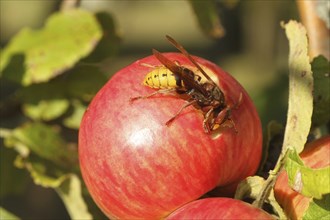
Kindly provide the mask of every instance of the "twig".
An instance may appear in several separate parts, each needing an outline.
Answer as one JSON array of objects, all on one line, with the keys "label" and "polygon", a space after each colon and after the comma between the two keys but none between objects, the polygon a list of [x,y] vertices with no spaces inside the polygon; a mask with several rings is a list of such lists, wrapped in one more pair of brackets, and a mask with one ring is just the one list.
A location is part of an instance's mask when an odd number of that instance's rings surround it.
[{"label": "twig", "polygon": [[62,11],[69,10],[74,8],[79,7],[79,6],[81,2],[81,0],[62,0],[62,2],[60,6],[60,10]]},{"label": "twig", "polygon": [[301,18],[303,24],[306,28],[309,39],[309,55],[311,59],[319,55],[324,55],[329,61],[330,57],[330,34],[329,30],[326,26],[325,22],[319,18],[316,8],[317,1],[305,0],[296,0]]},{"label": "twig", "polygon": [[267,179],[264,183],[262,188],[258,196],[255,200],[252,205],[261,209],[265,201],[269,196],[272,189],[280,173],[284,166],[284,161],[286,157],[288,151],[283,152],[283,150],[278,160],[274,169],[269,172],[269,175]]}]

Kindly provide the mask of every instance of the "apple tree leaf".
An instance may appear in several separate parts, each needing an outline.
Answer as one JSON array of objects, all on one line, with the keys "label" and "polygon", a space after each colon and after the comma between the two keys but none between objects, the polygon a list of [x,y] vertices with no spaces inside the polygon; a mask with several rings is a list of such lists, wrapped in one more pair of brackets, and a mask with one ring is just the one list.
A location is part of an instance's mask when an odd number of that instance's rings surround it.
[{"label": "apple tree leaf", "polygon": [[82,194],[81,181],[76,175],[72,174],[58,187],[56,189],[57,192],[61,198],[64,203],[69,214],[72,220],[73,219],[77,219],[92,220],[93,216],[89,213],[88,208],[83,198]]},{"label": "apple tree leaf", "polygon": [[76,147],[72,147],[61,138],[60,134],[60,130],[55,127],[50,126],[37,122],[33,123],[31,122],[15,129],[5,135],[5,143],[8,147],[12,147],[17,150],[18,154],[14,162],[16,167],[22,169],[26,169],[30,174],[35,184],[45,187],[50,187],[55,189],[63,201],[72,219],[93,219],[91,214],[89,213],[85,199],[82,194],[81,183],[76,174],[78,171],[78,165]]},{"label": "apple tree leaf", "polygon": [[86,106],[79,101],[77,100],[75,100],[72,104],[72,111],[70,115],[63,120],[63,124],[67,127],[73,129],[79,129],[79,128],[83,115],[87,108],[87,106]]},{"label": "apple tree leaf", "polygon": [[[49,17],[43,29],[39,30],[32,30],[28,28],[22,29],[11,41],[1,54],[0,65],[0,70],[3,77],[16,80],[23,85],[28,85],[35,83],[46,82],[70,68],[79,60],[83,57],[87,56],[96,46],[102,35],[102,30],[93,14],[80,9],[74,9],[56,13]],[[11,61],[15,63],[15,65],[11,64]]]},{"label": "apple tree leaf", "polygon": [[313,73],[314,81],[314,89],[313,93],[314,99],[314,106],[313,111],[312,122],[314,126],[318,126],[326,124],[330,121],[330,63],[325,57],[321,56],[314,58],[311,64]]},{"label": "apple tree leaf", "polygon": [[55,119],[59,117],[65,113],[69,107],[70,103],[66,96],[64,89],[63,91],[64,83],[42,83],[38,84],[33,84],[29,86],[23,88],[18,92],[19,96],[23,103],[22,107],[24,114],[31,118],[35,120],[42,120],[47,121]]},{"label": "apple tree leaf", "polygon": [[76,67],[68,72],[68,74],[63,79],[65,82],[65,88],[67,95],[71,98],[77,98],[84,101],[90,101],[94,96],[107,81],[107,77],[97,68],[92,66],[86,66],[82,65]]},{"label": "apple tree leaf", "polygon": [[77,109],[72,100],[76,99],[80,99],[84,101],[90,101],[101,87],[106,83],[107,79],[104,74],[99,71],[98,68],[90,66],[78,66],[67,72],[67,73],[48,82],[30,85],[22,88],[18,91],[18,96],[23,104],[22,108],[25,115],[35,120],[39,120],[48,121],[53,120],[61,116],[68,111],[71,104],[76,109]]},{"label": "apple tree leaf", "polygon": [[258,195],[261,189],[263,184],[265,183],[265,179],[259,176],[250,176],[252,177],[247,177],[247,178],[240,182],[235,193],[235,199],[243,199],[247,197],[252,198],[256,198]]},{"label": "apple tree leaf", "polygon": [[11,213],[5,209],[1,207],[0,208],[0,219],[3,220],[19,220],[20,218],[15,215]]},{"label": "apple tree leaf", "polygon": [[76,175],[72,173],[68,173],[58,167],[53,165],[46,160],[30,155],[27,159],[19,155],[15,161],[15,165],[19,168],[24,168],[28,170],[35,183],[44,187],[50,187],[55,189],[60,196],[64,203],[72,219],[93,219],[87,209],[87,206],[83,198],[81,191],[81,184],[79,179]]},{"label": "apple tree leaf", "polygon": [[295,21],[290,21],[286,24],[282,24],[285,29],[287,37],[289,41],[289,94],[288,113],[283,145],[284,151],[289,148],[295,148],[299,154],[302,151],[307,140],[311,125],[311,120],[313,108],[313,97],[312,93],[313,89],[313,78],[308,55],[308,45],[306,31],[303,25]]},{"label": "apple tree leaf", "polygon": [[[28,123],[26,124],[11,131],[12,132],[7,132],[7,135],[3,136],[5,145],[9,148],[13,148],[17,153],[15,161],[14,159],[14,164],[17,168],[24,169],[28,170],[31,176],[35,183],[44,187],[56,187],[60,185],[66,177],[65,176],[65,172],[62,168],[63,166],[62,164],[59,166],[54,163],[54,159],[50,158],[49,153],[45,153],[47,150],[47,144],[50,140],[51,141],[59,142],[55,140],[60,137],[55,138],[46,136],[56,136],[56,131],[51,131],[50,128],[45,125],[38,123]],[[44,135],[37,137],[38,133],[38,129],[35,131],[28,130],[35,128],[44,129]],[[38,145],[43,146],[44,149],[38,151]],[[42,140],[45,140],[45,143],[43,144]],[[54,144],[56,147],[56,143]],[[63,141],[60,142],[64,143]]]},{"label": "apple tree leaf", "polygon": [[23,105],[23,110],[25,114],[26,115],[35,120],[42,120],[47,121],[55,119],[59,117],[64,113],[65,113],[69,106],[69,101],[65,99],[61,99],[57,100],[58,99],[52,100],[43,100],[35,104],[27,103]]},{"label": "apple tree leaf", "polygon": [[323,168],[313,169],[308,167],[304,165],[304,163],[299,156],[296,150],[289,150],[285,164],[285,168],[287,172],[289,180],[289,184],[292,189],[303,195],[307,197],[312,197],[316,199],[322,199],[323,195],[330,193],[330,166]]},{"label": "apple tree leaf", "polygon": [[321,200],[313,199],[310,203],[308,208],[305,212],[303,216],[303,219],[315,219],[326,220],[330,219],[330,194],[326,194]]},{"label": "apple tree leaf", "polygon": [[62,169],[58,166],[55,165],[49,161],[42,158],[38,157],[35,155],[31,155],[28,157],[24,157],[20,155],[18,155],[15,160],[14,163],[16,167],[22,169],[26,169],[30,174],[35,184],[39,185],[43,187],[49,187],[54,188],[58,187],[67,179],[69,174]]},{"label": "apple tree leaf", "polygon": [[18,155],[15,161],[15,165],[19,168],[28,170],[35,184],[39,185],[43,187],[50,187],[55,189],[60,196],[64,203],[72,219],[93,219],[91,214],[89,212],[81,191],[81,184],[80,180],[76,175],[65,170],[60,167],[55,165],[50,161],[39,157],[34,154],[31,154],[27,157],[23,157],[22,155]]},{"label": "apple tree leaf", "polygon": [[17,155],[17,153],[10,149],[3,147],[3,142],[1,139],[0,148],[0,176],[1,174],[0,183],[0,198],[4,198],[5,196],[12,195],[18,195],[22,194],[27,187],[29,181],[27,173],[25,171],[17,169],[14,165],[13,162],[15,158]]},{"label": "apple tree leaf", "polygon": [[212,0],[208,1],[190,0],[190,3],[197,18],[199,24],[202,29],[207,35],[212,37],[215,38],[220,38],[224,36],[225,35],[225,31],[221,23],[218,12],[217,8],[216,1]]},{"label": "apple tree leaf", "polygon": [[10,147],[15,147],[19,153],[23,158],[27,158],[32,153],[43,159],[48,160],[61,167],[69,167],[73,164],[77,163],[77,152],[76,148],[71,148],[61,136],[60,131],[58,127],[54,127],[38,122],[30,122],[23,125],[14,129],[9,136],[5,138],[5,144]]}]

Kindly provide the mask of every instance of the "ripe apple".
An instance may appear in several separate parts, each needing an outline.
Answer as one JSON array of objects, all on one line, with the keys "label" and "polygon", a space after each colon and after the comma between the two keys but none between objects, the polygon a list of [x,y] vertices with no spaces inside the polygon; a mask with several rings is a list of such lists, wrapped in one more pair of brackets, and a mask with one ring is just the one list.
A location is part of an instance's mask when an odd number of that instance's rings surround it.
[{"label": "ripe apple", "polygon": [[191,219],[189,220],[198,219],[250,219],[261,219],[265,220],[276,219],[266,212],[251,205],[242,201],[229,198],[222,198],[218,197],[216,198],[209,198],[198,200],[193,201],[183,206],[169,215],[165,220],[182,219]]},{"label": "ripe apple", "polygon": [[[133,219],[140,218],[161,218],[167,215],[184,204],[196,199],[215,187],[229,185],[255,173],[261,159],[262,141],[262,134],[260,120],[253,104],[247,93],[238,82],[227,73],[214,64],[201,58],[194,57],[202,67],[219,85],[225,95],[227,103],[234,105],[242,95],[241,101],[237,109],[232,109],[232,118],[235,123],[237,134],[233,128],[223,128],[211,135],[204,132],[202,112],[192,106],[187,107],[169,126],[164,125],[187,101],[173,95],[165,94],[146,99],[141,99],[131,103],[129,98],[149,94],[156,91],[141,84],[146,74],[161,64],[154,56],[149,56],[134,63],[116,73],[96,95],[84,115],[79,132],[79,157],[82,174],[88,189],[94,200],[108,217],[113,218]],[[166,57],[197,72],[189,60],[181,54],[175,53],[163,53]]]},{"label": "ripe apple", "polygon": [[[274,188],[274,192],[276,199],[280,205],[284,208],[285,213],[292,219],[302,219],[304,213],[307,209],[312,198],[306,197],[291,189],[288,183],[288,177],[286,171],[282,171],[279,176],[277,180]],[[314,168],[322,168],[330,165],[330,135],[322,138],[315,141],[311,142],[306,145],[304,150],[300,154],[301,159],[304,161],[305,165]]]}]

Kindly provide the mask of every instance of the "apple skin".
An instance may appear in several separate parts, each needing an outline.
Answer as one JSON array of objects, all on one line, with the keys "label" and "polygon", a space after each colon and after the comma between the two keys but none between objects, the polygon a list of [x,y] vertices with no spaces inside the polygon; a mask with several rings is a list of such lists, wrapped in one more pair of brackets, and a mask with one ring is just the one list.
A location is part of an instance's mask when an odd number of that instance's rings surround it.
[{"label": "apple skin", "polygon": [[[128,102],[131,97],[150,94],[156,90],[141,85],[145,75],[154,68],[143,65],[147,64],[155,66],[162,65],[153,55],[139,60],[116,73],[104,86],[93,99],[83,117],[79,132],[79,157],[82,174],[87,187],[95,202],[108,217],[125,219],[148,218],[155,219],[164,217],[184,204],[196,199],[217,186],[229,185],[255,173],[261,159],[262,143],[262,134],[260,120],[255,108],[247,93],[238,82],[227,73],[214,64],[201,58],[195,57],[196,61],[213,72],[220,81],[220,86],[226,97],[227,102],[234,105],[242,93],[242,100],[238,108],[232,111],[232,117],[235,122],[238,133],[232,128],[222,129],[219,137],[215,138],[203,131],[203,113],[191,106],[187,108],[168,127],[164,124],[187,102],[172,95],[159,95],[153,98],[138,100],[132,103]],[[180,53],[163,53],[166,57],[183,65],[191,66],[191,62]]]},{"label": "apple skin", "polygon": [[242,201],[229,198],[209,198],[193,201],[181,207],[177,210],[170,214],[165,220],[184,219],[188,219],[192,220],[194,219],[198,220],[203,219],[241,219],[250,219],[248,220],[255,219],[272,220],[276,219],[266,212],[251,205]]},{"label": "apple skin", "polygon": [[[310,201],[312,200],[312,198],[306,197],[291,189],[288,183],[288,177],[286,171],[281,171],[279,176],[274,187],[274,191],[275,197],[278,202],[283,208],[286,214],[292,219],[302,219],[304,212],[308,209]],[[306,166],[313,168],[322,168],[330,165],[330,136],[324,137],[309,143],[305,147],[305,148],[300,154],[300,156]]]}]

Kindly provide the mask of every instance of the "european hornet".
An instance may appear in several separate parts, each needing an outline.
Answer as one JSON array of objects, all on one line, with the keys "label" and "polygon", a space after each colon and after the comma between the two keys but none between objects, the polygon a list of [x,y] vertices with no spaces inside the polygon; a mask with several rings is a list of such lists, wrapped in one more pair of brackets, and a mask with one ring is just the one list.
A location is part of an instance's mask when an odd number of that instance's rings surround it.
[{"label": "european hornet", "polygon": [[202,111],[204,116],[203,127],[205,132],[209,133],[217,129],[222,126],[226,126],[233,127],[237,134],[237,132],[234,121],[231,118],[231,111],[233,108],[237,108],[240,103],[243,95],[241,94],[238,102],[233,107],[227,104],[224,94],[220,88],[185,49],[177,42],[169,36],[166,36],[167,40],[179,50],[182,54],[188,58],[191,62],[206,79],[204,82],[200,76],[194,73],[194,71],[168,59],[158,51],[154,49],[152,51],[154,55],[164,66],[160,66],[148,73],[145,77],[143,84],[147,86],[158,90],[155,92],[145,96],[132,97],[130,100],[132,102],[138,99],[142,99],[149,98],[157,94],[165,94],[174,93],[184,98],[187,102],[175,115],[166,122],[166,126],[175,120],[182,111],[187,107],[191,105]]}]

